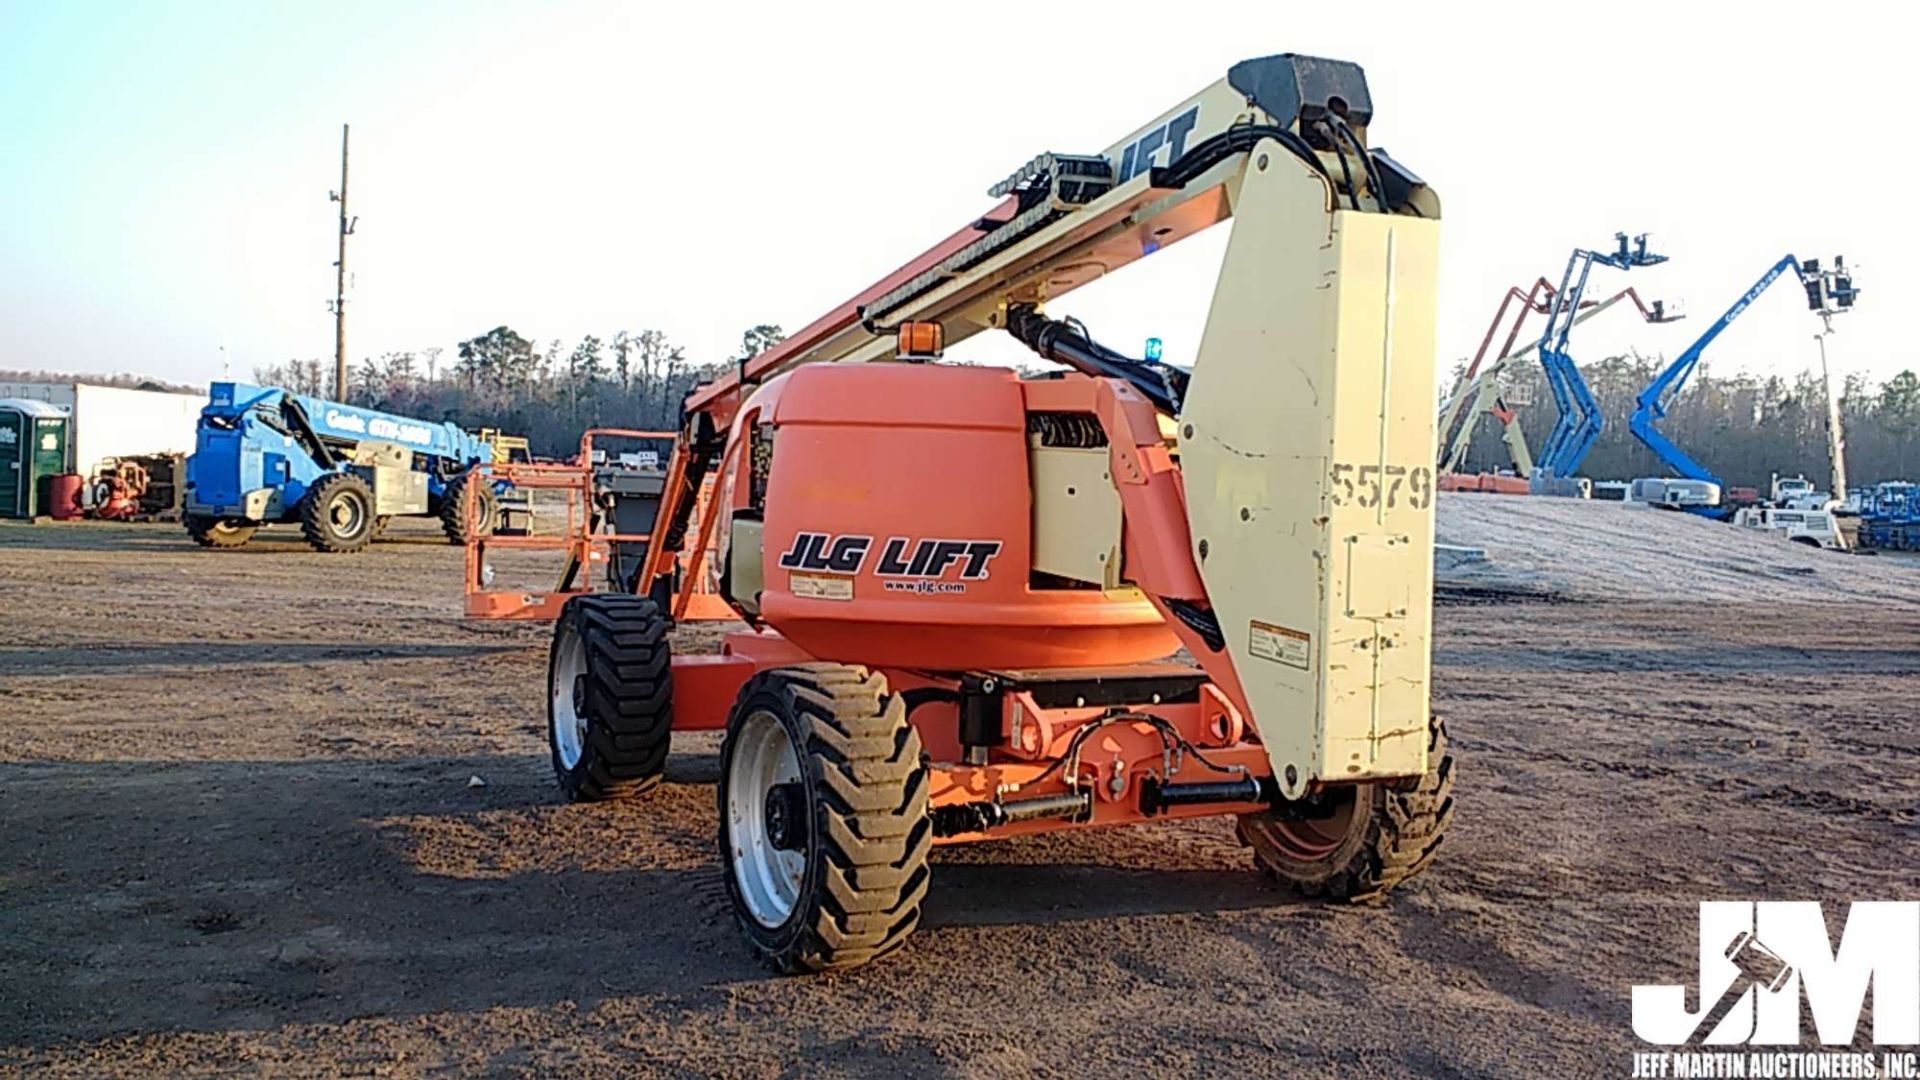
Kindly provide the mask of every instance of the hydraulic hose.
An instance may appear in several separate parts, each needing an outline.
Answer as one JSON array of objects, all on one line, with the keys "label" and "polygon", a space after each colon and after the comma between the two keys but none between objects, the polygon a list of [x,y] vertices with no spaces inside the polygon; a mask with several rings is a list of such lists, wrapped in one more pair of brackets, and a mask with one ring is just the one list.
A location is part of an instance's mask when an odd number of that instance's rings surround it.
[{"label": "hydraulic hose", "polygon": [[1190,378],[1188,373],[1165,363],[1130,358],[1095,342],[1080,328],[1070,323],[1045,317],[1029,304],[1010,306],[1006,330],[1043,358],[1062,363],[1088,374],[1121,379],[1136,389],[1159,410],[1170,415],[1177,415]]},{"label": "hydraulic hose", "polygon": [[1347,192],[1350,207],[1357,212],[1361,209],[1358,196],[1358,190],[1354,182],[1346,151],[1342,145],[1339,137],[1331,126],[1323,121],[1319,124],[1319,128],[1333,148],[1341,168],[1342,180]]},{"label": "hydraulic hose", "polygon": [[1338,116],[1333,116],[1329,127],[1348,143],[1362,164],[1367,180],[1377,204],[1384,210],[1387,204],[1387,198],[1384,184],[1378,165],[1359,140],[1356,134],[1346,120]]},{"label": "hydraulic hose", "polygon": [[1182,188],[1212,166],[1236,154],[1248,151],[1262,139],[1270,138],[1280,143],[1313,169],[1332,187],[1335,183],[1323,163],[1304,139],[1290,129],[1273,125],[1241,125],[1202,140],[1166,167],[1154,169],[1152,182],[1155,187]]}]

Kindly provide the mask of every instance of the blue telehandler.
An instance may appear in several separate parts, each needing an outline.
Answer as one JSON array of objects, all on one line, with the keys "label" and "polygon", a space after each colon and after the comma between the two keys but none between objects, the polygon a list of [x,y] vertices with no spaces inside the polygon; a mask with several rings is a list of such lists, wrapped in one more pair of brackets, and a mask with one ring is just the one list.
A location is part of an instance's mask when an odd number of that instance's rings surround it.
[{"label": "blue telehandler", "polygon": [[438,515],[450,542],[464,544],[472,534],[493,532],[499,513],[499,494],[486,485],[469,500],[466,491],[471,467],[496,461],[496,444],[450,423],[424,421],[324,400],[282,389],[231,382],[214,382],[198,423],[195,451],[186,468],[184,523],[193,540],[207,548],[232,548],[244,545],[263,524],[298,523],[309,545],[322,552],[355,552],[368,546],[393,515]]}]

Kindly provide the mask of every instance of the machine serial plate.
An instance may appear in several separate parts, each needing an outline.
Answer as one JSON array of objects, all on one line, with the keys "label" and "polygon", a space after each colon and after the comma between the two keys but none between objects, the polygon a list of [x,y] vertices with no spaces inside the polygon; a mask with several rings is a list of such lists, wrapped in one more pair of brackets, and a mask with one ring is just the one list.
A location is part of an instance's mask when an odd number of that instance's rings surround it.
[{"label": "machine serial plate", "polygon": [[795,572],[789,574],[789,588],[795,597],[841,601],[851,601],[854,596],[854,585],[852,577],[835,575],[804,574]]},{"label": "machine serial plate", "polygon": [[1254,656],[1305,670],[1310,667],[1311,634],[1258,620],[1250,620],[1249,650]]}]

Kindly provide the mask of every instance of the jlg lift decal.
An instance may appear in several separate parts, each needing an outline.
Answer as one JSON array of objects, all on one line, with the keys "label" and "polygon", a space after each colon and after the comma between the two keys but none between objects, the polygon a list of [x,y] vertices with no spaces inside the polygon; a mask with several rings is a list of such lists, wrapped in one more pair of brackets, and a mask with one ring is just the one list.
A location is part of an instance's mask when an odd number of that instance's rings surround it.
[{"label": "jlg lift decal", "polygon": [[1136,140],[1125,146],[1117,166],[1116,183],[1123,183],[1135,175],[1146,172],[1155,165],[1155,156],[1163,147],[1167,149],[1166,159],[1169,163],[1180,158],[1184,152],[1187,138],[1197,123],[1199,109],[1196,105],[1165,123],[1147,131]]},{"label": "jlg lift decal", "polygon": [[[919,539],[894,536],[884,541],[872,568],[874,574],[886,580],[886,589],[932,595],[965,592],[965,582],[984,580],[990,576],[990,562],[1002,551],[1003,543],[997,540]],[[857,575],[864,570],[875,547],[873,536],[802,532],[797,534],[790,549],[781,555],[777,565],[790,571]],[[959,565],[959,581],[940,581],[949,568]]]}]

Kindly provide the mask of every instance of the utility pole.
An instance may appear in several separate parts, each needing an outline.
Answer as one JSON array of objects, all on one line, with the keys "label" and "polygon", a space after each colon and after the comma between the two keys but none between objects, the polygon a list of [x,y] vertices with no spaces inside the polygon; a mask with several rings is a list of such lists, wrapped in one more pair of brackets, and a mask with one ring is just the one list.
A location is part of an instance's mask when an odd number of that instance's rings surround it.
[{"label": "utility pole", "polygon": [[1833,332],[1833,317],[1851,310],[1857,296],[1851,272],[1841,256],[1835,256],[1829,269],[1822,269],[1819,259],[1807,259],[1801,265],[1801,275],[1810,308],[1822,318],[1822,331],[1814,336],[1820,350],[1822,374],[1828,407],[1827,428],[1830,459],[1830,498],[1843,503],[1848,497],[1841,401],[1844,385],[1836,387],[1826,342]]},{"label": "utility pole", "polygon": [[338,234],[338,253],[336,263],[336,294],[332,306],[336,324],[334,400],[345,402],[347,394],[347,372],[345,326],[345,291],[347,279],[346,249],[348,236],[352,234],[355,221],[347,216],[349,125],[343,124],[342,135],[341,175],[339,191],[330,193],[330,199],[339,204]]},{"label": "utility pole", "polygon": [[1828,437],[1830,460],[1830,494],[1832,499],[1844,502],[1848,496],[1845,450],[1846,445],[1842,424],[1841,390],[1837,390],[1829,364],[1825,340],[1832,334],[1831,315],[1822,311],[1823,330],[1815,336],[1820,348],[1822,374],[1828,405]]}]

